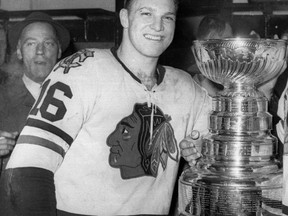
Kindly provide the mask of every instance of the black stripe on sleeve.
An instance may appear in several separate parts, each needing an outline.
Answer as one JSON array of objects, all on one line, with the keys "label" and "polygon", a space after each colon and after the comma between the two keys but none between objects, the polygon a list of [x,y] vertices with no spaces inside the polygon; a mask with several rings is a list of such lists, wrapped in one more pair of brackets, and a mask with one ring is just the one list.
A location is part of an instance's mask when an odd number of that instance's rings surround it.
[{"label": "black stripe on sleeve", "polygon": [[26,125],[32,127],[40,128],[41,129],[49,132],[59,137],[65,141],[70,147],[73,141],[73,138],[62,130],[50,124],[43,121],[38,120],[30,118],[28,118]]},{"label": "black stripe on sleeve", "polygon": [[285,213],[283,214],[288,215],[288,206],[282,205],[282,213]]},{"label": "black stripe on sleeve", "polygon": [[0,215],[4,216],[56,216],[56,200],[55,196],[54,175],[52,172],[44,169],[31,167],[26,167],[22,168],[6,169],[1,177],[0,186],[0,207]]},{"label": "black stripe on sleeve", "polygon": [[33,144],[47,148],[59,154],[64,158],[65,153],[64,149],[60,146],[56,144],[55,143],[45,139],[39,137],[27,135],[20,135],[19,139],[17,140],[17,144]]}]

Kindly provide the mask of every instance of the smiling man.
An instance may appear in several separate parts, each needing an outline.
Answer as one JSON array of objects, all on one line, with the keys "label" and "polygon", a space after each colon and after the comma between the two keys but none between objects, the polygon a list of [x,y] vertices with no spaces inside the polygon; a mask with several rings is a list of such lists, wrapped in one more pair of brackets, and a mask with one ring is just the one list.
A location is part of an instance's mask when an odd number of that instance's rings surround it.
[{"label": "smiling man", "polygon": [[179,165],[180,153],[186,152],[185,157],[191,159],[186,149],[180,150],[179,143],[193,130],[197,130],[202,134],[208,132],[208,116],[211,106],[209,97],[203,89],[198,86],[186,72],[170,67],[159,65],[158,58],[163,53],[173,40],[176,18],[177,2],[173,0],[127,0],[125,7],[120,12],[120,20],[123,27],[123,40],[118,48],[108,49],[90,49],[82,50],[60,61],[43,83],[42,91],[30,114],[5,171],[1,186],[0,215],[48,216],[111,215],[168,215]]}]

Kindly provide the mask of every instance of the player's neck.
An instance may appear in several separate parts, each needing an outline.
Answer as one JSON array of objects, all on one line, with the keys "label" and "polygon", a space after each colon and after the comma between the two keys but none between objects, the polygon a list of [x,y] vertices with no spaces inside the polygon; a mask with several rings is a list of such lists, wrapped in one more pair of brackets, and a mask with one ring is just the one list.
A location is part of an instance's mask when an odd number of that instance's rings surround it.
[{"label": "player's neck", "polygon": [[139,78],[144,85],[150,90],[155,84],[157,82],[156,75],[157,66],[158,58],[154,58],[146,57],[137,53],[138,54],[131,54],[131,52],[124,51],[120,46],[118,50],[117,49],[117,54],[119,58],[132,73]]},{"label": "player's neck", "polygon": [[156,73],[154,73],[154,76],[146,76],[146,74],[144,73],[140,73],[136,75],[141,81],[142,84],[146,86],[146,87],[149,91],[152,90],[152,89],[157,82]]}]

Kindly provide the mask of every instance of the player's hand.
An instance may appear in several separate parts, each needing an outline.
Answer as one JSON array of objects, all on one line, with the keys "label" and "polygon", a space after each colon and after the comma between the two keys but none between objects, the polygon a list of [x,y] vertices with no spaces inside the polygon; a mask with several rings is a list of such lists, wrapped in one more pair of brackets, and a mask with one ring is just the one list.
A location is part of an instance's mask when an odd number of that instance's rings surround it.
[{"label": "player's hand", "polygon": [[13,150],[16,143],[16,139],[19,133],[17,132],[11,132],[1,131],[0,129],[0,157],[4,156],[8,154]]},{"label": "player's hand", "polygon": [[201,143],[198,139],[200,138],[200,133],[197,131],[195,130],[191,132],[191,134],[181,141],[179,145],[181,150],[181,154],[184,159],[188,162],[190,166],[194,166],[196,164],[197,158],[198,160],[201,156]]}]

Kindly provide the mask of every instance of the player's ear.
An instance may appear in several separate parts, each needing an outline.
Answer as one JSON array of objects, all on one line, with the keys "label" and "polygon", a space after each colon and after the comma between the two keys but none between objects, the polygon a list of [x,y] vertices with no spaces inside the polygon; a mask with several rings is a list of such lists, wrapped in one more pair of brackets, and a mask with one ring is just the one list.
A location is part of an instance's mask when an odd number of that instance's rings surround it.
[{"label": "player's ear", "polygon": [[60,43],[59,42],[58,48],[59,46],[58,50],[58,54],[57,58],[60,59],[62,55],[62,51]]},{"label": "player's ear", "polygon": [[128,28],[129,24],[128,14],[128,10],[123,8],[123,9],[120,10],[120,14],[119,15],[121,24],[123,28]]}]

